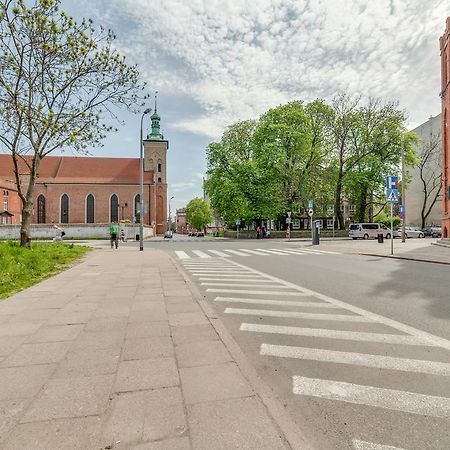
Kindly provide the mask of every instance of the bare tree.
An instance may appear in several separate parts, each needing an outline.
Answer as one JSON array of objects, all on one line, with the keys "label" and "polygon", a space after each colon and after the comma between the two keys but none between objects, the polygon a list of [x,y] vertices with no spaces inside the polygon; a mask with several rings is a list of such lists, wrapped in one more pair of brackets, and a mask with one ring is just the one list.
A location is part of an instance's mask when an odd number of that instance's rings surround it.
[{"label": "bare tree", "polygon": [[79,24],[59,9],[60,0],[36,0],[29,8],[24,0],[0,0],[0,145],[11,153],[18,192],[22,202],[21,246],[31,247],[30,230],[33,194],[41,160],[47,155],[58,149],[70,149],[81,152],[89,145],[99,145],[108,132],[114,130],[110,122],[116,120],[115,108],[122,106],[133,110],[144,97],[143,93],[144,85],[139,82],[139,74],[136,66],[129,66],[113,45],[115,37],[111,31],[94,28],[91,20],[84,20]]},{"label": "bare tree", "polygon": [[434,134],[430,132],[429,138],[423,141],[419,153],[419,161],[417,165],[422,186],[422,191],[421,224],[422,228],[426,226],[426,221],[436,203],[442,197],[442,171],[440,165],[440,161],[441,155],[440,151],[441,147],[441,137],[439,132]]}]

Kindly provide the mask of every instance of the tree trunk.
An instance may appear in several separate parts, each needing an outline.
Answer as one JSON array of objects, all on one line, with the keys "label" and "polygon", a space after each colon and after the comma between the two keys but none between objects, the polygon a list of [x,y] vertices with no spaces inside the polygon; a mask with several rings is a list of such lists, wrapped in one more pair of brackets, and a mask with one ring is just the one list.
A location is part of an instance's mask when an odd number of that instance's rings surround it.
[{"label": "tree trunk", "polygon": [[334,206],[336,221],[337,219],[339,229],[341,230],[345,228],[344,220],[343,215],[340,209],[341,201],[342,187],[343,169],[343,165],[342,158],[340,158],[340,163],[338,176],[335,194],[335,202]]},{"label": "tree trunk", "polygon": [[28,204],[23,206],[22,213],[22,219],[20,231],[20,246],[22,247],[31,248],[31,238],[30,227],[31,215],[30,204]]}]

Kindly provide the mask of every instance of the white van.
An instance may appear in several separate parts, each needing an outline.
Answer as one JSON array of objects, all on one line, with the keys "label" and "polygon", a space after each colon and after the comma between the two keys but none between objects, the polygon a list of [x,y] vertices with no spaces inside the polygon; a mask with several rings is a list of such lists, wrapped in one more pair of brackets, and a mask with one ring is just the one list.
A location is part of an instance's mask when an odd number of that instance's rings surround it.
[{"label": "white van", "polygon": [[378,234],[381,233],[385,234],[380,224],[376,223],[356,223],[350,225],[349,232],[349,237],[355,240],[361,238],[359,239],[364,239],[377,238]]}]

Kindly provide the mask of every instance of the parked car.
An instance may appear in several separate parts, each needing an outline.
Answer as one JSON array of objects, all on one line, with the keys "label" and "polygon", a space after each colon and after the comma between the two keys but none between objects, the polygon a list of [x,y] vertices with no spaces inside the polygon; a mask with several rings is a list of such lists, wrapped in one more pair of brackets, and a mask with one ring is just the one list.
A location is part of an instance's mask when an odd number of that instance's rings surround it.
[{"label": "parked car", "polygon": [[[390,239],[391,237],[391,229],[385,226],[386,225],[381,225],[381,229],[383,233],[384,238],[386,239]],[[394,229],[393,231],[393,235],[394,239],[397,238],[401,237],[401,232],[398,231],[400,230]]]},{"label": "parked car", "polygon": [[380,224],[376,223],[356,223],[350,225],[349,230],[349,235],[353,240],[360,239],[364,239],[377,238],[377,234],[381,232]]},{"label": "parked car", "polygon": [[196,236],[197,231],[195,230],[191,230],[188,232],[188,236]]},{"label": "parked car", "polygon": [[[414,227],[405,227],[405,237],[408,238],[424,238],[425,236],[424,232],[418,228]],[[399,229],[400,234],[401,236],[401,229]]]},{"label": "parked car", "polygon": [[203,237],[205,236],[204,233],[205,232],[199,231],[196,233],[197,238],[198,237]]},{"label": "parked car", "polygon": [[432,238],[438,238],[442,237],[442,228],[440,227],[431,227],[430,234]]}]

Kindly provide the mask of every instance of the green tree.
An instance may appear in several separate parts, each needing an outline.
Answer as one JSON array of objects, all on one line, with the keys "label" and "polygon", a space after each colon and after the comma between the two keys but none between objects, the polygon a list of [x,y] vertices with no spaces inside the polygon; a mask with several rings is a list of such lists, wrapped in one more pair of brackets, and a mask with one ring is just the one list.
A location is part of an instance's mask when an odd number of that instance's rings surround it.
[{"label": "green tree", "polygon": [[195,228],[199,230],[204,230],[207,224],[211,222],[213,219],[211,208],[208,202],[203,199],[199,198],[194,198],[187,204],[186,209],[186,220]]},{"label": "green tree", "polygon": [[112,131],[111,120],[117,119],[113,108],[123,106],[131,110],[142,101],[144,85],[140,83],[137,67],[125,64],[125,58],[118,53],[113,44],[115,37],[111,31],[94,28],[90,19],[78,23],[59,9],[60,0],[36,0],[29,8],[24,0],[0,0],[0,143],[12,156],[16,183],[22,203],[21,246],[31,246],[30,227],[33,193],[41,159],[57,149],[83,151],[87,146],[100,144],[107,132]]}]

